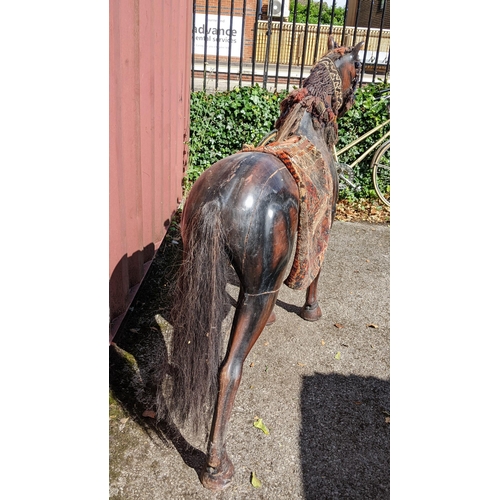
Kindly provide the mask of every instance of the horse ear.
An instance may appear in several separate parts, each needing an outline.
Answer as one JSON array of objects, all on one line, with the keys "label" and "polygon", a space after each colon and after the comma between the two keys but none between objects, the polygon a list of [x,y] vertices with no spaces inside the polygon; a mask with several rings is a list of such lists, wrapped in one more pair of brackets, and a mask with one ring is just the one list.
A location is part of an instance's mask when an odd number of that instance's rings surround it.
[{"label": "horse ear", "polygon": [[330,51],[339,47],[339,46],[334,39],[334,35],[330,35],[328,38],[328,50]]},{"label": "horse ear", "polygon": [[356,57],[358,54],[359,50],[363,47],[364,43],[364,41],[362,41],[357,44],[356,45],[353,49],[353,53]]}]

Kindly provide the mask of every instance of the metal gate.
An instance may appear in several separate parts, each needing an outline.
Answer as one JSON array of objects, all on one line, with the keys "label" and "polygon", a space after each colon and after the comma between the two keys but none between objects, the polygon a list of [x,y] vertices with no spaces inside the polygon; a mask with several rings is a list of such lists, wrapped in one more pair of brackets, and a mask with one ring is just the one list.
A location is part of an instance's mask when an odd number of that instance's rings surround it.
[{"label": "metal gate", "polygon": [[[326,50],[328,37],[332,34],[340,45],[353,45],[361,41],[366,42],[361,53],[363,83],[382,79],[387,82],[390,72],[390,0],[346,0],[340,25],[337,17],[335,0],[330,7],[325,0],[304,2],[304,8],[296,8],[295,0],[193,0],[192,55],[192,90],[230,90],[231,86],[259,83],[271,90],[301,86],[311,67]],[[305,10],[299,15],[298,10]]]}]

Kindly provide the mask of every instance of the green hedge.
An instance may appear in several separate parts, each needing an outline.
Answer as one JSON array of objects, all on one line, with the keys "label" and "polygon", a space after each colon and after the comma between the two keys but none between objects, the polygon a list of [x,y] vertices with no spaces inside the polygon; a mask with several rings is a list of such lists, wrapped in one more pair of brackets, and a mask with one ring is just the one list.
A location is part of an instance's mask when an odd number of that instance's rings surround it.
[{"label": "green hedge", "polygon": [[[236,88],[231,91],[208,94],[203,91],[191,93],[190,120],[189,163],[183,185],[187,191],[203,171],[215,162],[240,150],[244,144],[257,145],[262,138],[273,129],[275,121],[279,115],[279,104],[286,97],[287,92],[270,92],[258,85],[251,87]],[[380,90],[389,86],[381,83],[367,85],[358,90],[354,106],[339,122],[339,136],[338,149],[388,118],[388,110],[385,100],[376,100]],[[361,192],[353,193],[347,190],[341,191],[341,197],[375,197],[375,192],[371,187],[370,166],[371,154],[355,170],[358,183],[362,185]],[[384,132],[380,131],[341,157],[341,161],[348,163],[360,154]]]},{"label": "green hedge", "polygon": [[188,189],[204,170],[217,161],[240,150],[244,144],[256,144],[272,129],[279,114],[279,103],[286,97],[287,93],[271,93],[257,85],[250,87],[237,87],[231,91],[208,94],[203,91],[191,93],[190,119],[189,166],[185,180],[185,185]]},{"label": "green hedge", "polygon": [[[390,85],[379,82],[366,85],[356,91],[355,103],[346,115],[339,120],[339,139],[336,147],[338,151],[351,142],[378,125],[389,119],[389,111],[388,100],[381,98],[381,90],[390,89]],[[354,192],[349,189],[342,190],[339,197],[352,199],[361,198],[378,198],[372,184],[370,164],[373,156],[377,148],[364,159],[364,160],[354,167],[355,181],[362,189],[358,192]],[[340,162],[349,164],[354,161],[389,130],[389,124],[361,142],[339,157]]]}]

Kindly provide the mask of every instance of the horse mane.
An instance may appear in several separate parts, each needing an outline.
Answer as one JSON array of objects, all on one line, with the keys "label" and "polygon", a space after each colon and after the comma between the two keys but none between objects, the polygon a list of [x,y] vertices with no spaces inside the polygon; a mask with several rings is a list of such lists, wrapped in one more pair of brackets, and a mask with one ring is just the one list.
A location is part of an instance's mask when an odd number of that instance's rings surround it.
[{"label": "horse mane", "polygon": [[313,125],[316,130],[323,130],[326,144],[330,149],[338,142],[338,129],[337,118],[341,116],[351,107],[354,100],[354,94],[359,75],[359,64],[355,64],[357,71],[357,75],[354,83],[344,95],[342,91],[342,83],[340,75],[335,65],[335,61],[352,51],[353,48],[337,47],[321,58],[311,70],[310,74],[304,81],[304,86],[291,92],[280,104],[280,115],[274,126],[278,131],[276,141],[285,140],[296,132],[306,110],[311,114]]}]

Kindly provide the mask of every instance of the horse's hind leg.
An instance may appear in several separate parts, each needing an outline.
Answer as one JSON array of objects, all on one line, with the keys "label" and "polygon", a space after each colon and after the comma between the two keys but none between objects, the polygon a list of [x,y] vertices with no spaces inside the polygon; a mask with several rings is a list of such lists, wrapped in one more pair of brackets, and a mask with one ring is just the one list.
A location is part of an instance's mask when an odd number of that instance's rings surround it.
[{"label": "horse's hind leg", "polygon": [[222,365],[219,376],[219,391],[209,441],[206,467],[202,474],[201,479],[203,485],[212,490],[220,490],[229,485],[234,472],[234,468],[226,452],[225,445],[228,423],[238,388],[241,380],[243,364],[248,354],[264,328],[277,299],[278,292],[274,291],[255,294],[244,293],[241,289],[240,292],[226,357]]},{"label": "horse's hind leg", "polygon": [[[320,271],[311,284],[307,289],[305,302],[299,314],[305,320],[313,322],[319,320],[322,316],[322,312],[318,300],[318,290],[317,292]],[[272,325],[276,320],[276,316],[273,308],[266,325]]]},{"label": "horse's hind leg", "polygon": [[266,324],[266,326],[268,326],[274,323],[275,323],[276,319],[276,315],[274,309],[273,309],[270,314]]},{"label": "horse's hind leg", "polygon": [[301,310],[300,315],[304,319],[312,322],[318,320],[322,317],[322,312],[318,302],[318,293],[317,288],[320,274],[321,270],[316,277],[307,289],[305,303]]}]

